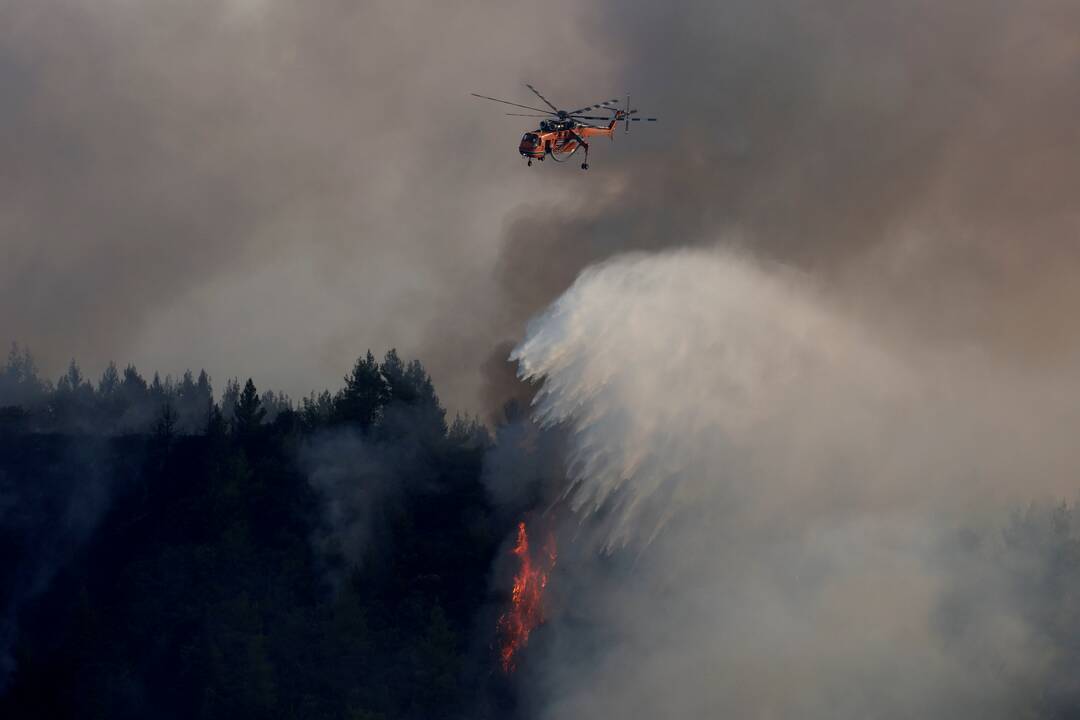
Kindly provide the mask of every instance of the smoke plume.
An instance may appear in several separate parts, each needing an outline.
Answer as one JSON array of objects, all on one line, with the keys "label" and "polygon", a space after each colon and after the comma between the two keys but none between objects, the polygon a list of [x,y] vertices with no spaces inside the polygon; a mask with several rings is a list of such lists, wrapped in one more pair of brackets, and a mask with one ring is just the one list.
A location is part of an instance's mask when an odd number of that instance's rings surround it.
[{"label": "smoke plume", "polygon": [[[851,290],[873,319],[925,337],[954,336],[1044,362],[1077,345],[1074,324],[1056,308],[1076,305],[1075,197],[1080,18],[1069,0],[918,2],[785,1],[549,3],[541,32],[521,32],[538,22],[535,3],[487,1],[449,9],[413,1],[280,3],[246,0],[143,3],[21,0],[0,5],[0,139],[6,160],[0,175],[0,341],[28,344],[52,378],[75,356],[93,376],[114,356],[170,372],[203,365],[216,377],[251,374],[295,397],[331,383],[364,347],[395,347],[424,358],[450,409],[499,411],[508,391],[497,363],[481,368],[495,345],[519,339],[523,323],[569,286],[581,268],[620,252],[702,244],[731,237],[758,256],[781,260]],[[528,81],[565,108],[632,93],[632,102],[661,122],[594,148],[592,167],[524,167],[514,147],[532,119],[504,117],[500,107],[468,96],[475,91],[529,104]]]},{"label": "smoke plume", "polygon": [[[248,373],[295,396],[332,383],[365,347],[376,345],[423,353],[456,409],[471,407],[486,343],[460,358],[475,325],[490,324],[491,268],[504,209],[525,197],[555,197],[542,175],[520,174],[515,151],[520,124],[467,93],[516,94],[522,79],[577,66],[572,57],[551,62],[559,38],[504,33],[536,8],[530,3],[487,2],[466,8],[397,1],[305,3],[246,0],[130,3],[118,0],[17,1],[0,3],[0,154],[0,339],[30,346],[46,375],[55,378],[74,356],[95,376],[115,356],[173,373],[199,363],[219,378]],[[564,2],[565,38],[575,37],[576,4]],[[592,102],[583,89],[561,95],[568,102]]]},{"label": "smoke plume", "polygon": [[864,320],[928,343],[950,338],[1023,363],[1059,365],[1075,356],[1079,337],[1069,308],[1076,307],[1080,244],[1076,243],[1077,125],[1080,17],[1074,4],[1060,0],[1039,0],[1033,5],[963,0],[949,4],[887,0],[870,5],[742,0],[717,4],[684,0],[673,4],[611,3],[598,16],[593,31],[616,62],[616,85],[633,92],[632,103],[661,121],[596,149],[592,183],[567,203],[532,202],[516,209],[507,223],[496,268],[500,309],[512,318],[504,332],[511,333],[569,286],[584,267],[620,252],[713,244],[718,238],[757,257],[792,265],[838,291]]},{"label": "smoke plume", "polygon": [[1010,565],[957,551],[962,529],[979,528],[1015,503],[1072,496],[1080,455],[1071,437],[1080,404],[1069,377],[1019,373],[1015,366],[961,344],[920,345],[865,321],[804,274],[713,249],[652,255],[628,255],[589,269],[535,321],[514,353],[524,377],[543,380],[534,408],[538,422],[567,432],[567,514],[558,577],[562,606],[534,659],[538,681],[528,689],[541,717],[1016,717],[1066,683],[1061,648],[1029,614],[1012,581],[1019,566],[1031,573],[1034,561],[1019,554]]}]

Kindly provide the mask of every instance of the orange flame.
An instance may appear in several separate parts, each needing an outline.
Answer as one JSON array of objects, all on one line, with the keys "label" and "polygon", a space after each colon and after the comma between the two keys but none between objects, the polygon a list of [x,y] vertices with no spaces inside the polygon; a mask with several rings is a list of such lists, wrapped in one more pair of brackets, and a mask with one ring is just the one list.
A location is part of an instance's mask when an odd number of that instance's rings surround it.
[{"label": "orange flame", "polygon": [[505,673],[513,672],[516,666],[516,654],[527,645],[530,633],[544,620],[543,593],[548,580],[548,576],[556,561],[556,548],[554,536],[550,534],[543,550],[543,554],[535,563],[530,553],[528,537],[524,521],[518,524],[517,542],[512,552],[518,558],[519,570],[515,576],[511,596],[511,608],[499,618],[497,627],[502,638],[499,656]]}]

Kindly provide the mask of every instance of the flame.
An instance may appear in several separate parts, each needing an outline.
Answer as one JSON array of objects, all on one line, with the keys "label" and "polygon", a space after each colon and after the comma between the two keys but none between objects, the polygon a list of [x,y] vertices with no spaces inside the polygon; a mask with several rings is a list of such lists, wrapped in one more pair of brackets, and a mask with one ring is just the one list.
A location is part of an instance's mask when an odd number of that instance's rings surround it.
[{"label": "flame", "polygon": [[547,584],[549,574],[555,564],[557,555],[554,535],[549,535],[541,556],[535,562],[530,552],[525,522],[518,523],[517,543],[511,552],[518,558],[519,570],[515,576],[511,596],[511,606],[498,620],[497,628],[502,639],[499,655],[503,671],[510,674],[516,668],[516,655],[528,642],[530,633],[544,620],[543,594]]}]

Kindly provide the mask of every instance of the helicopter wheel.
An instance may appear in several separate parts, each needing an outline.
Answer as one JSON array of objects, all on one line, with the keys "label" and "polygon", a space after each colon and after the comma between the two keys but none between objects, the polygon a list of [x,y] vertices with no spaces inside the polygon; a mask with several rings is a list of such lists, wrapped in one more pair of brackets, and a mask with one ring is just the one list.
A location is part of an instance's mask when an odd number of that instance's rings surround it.
[{"label": "helicopter wheel", "polygon": [[527,166],[531,167],[532,165],[532,161],[531,159],[527,161]]},{"label": "helicopter wheel", "polygon": [[588,163],[589,145],[579,138],[580,145],[584,150],[585,155],[583,161],[581,165],[581,170],[587,170],[589,167]]}]

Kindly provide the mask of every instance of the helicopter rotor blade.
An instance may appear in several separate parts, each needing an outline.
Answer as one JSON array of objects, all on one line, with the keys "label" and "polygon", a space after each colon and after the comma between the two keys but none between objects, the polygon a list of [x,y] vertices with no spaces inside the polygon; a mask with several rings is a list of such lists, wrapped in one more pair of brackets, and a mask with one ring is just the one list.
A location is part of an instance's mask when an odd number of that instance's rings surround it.
[{"label": "helicopter rotor blade", "polygon": [[617,103],[619,99],[615,99],[602,101],[594,105],[586,106],[569,112],[568,114],[572,115],[605,107],[613,103]]},{"label": "helicopter rotor blade", "polygon": [[546,98],[534,87],[530,83],[525,83],[528,88],[547,105],[551,108],[552,111],[558,112],[558,108],[554,105]]},{"label": "helicopter rotor blade", "polygon": [[551,116],[549,115],[532,114],[514,113],[505,113],[505,115],[512,116],[529,117],[533,117],[546,118]]},{"label": "helicopter rotor blade", "polygon": [[[641,121],[656,121],[657,118],[628,117],[639,112],[637,109],[626,111],[618,111],[621,113],[617,117],[618,120]],[[610,117],[585,115],[571,114],[567,116],[576,119],[603,120],[617,119]]]},{"label": "helicopter rotor blade", "polygon": [[499,99],[481,95],[474,93],[469,93],[476,97],[502,103],[521,108],[543,113],[547,115],[558,115],[555,113],[538,108],[523,105]]}]

